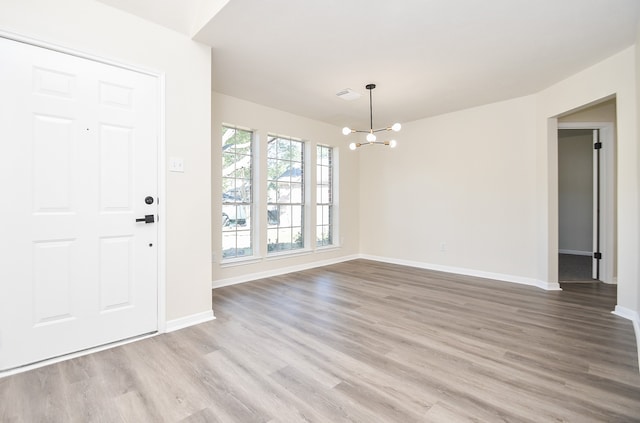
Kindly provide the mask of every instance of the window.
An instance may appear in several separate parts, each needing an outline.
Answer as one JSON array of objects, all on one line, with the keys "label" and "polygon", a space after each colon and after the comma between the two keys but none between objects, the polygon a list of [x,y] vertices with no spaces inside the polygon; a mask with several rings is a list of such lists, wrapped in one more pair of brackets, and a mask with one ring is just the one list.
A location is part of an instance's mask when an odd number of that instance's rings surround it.
[{"label": "window", "polygon": [[252,169],[253,165],[252,150],[252,131],[223,126],[222,131],[222,246],[222,258],[226,259],[253,256],[252,229]]},{"label": "window", "polygon": [[267,158],[267,251],[270,253],[304,248],[304,200],[305,196],[304,187],[304,145],[303,141],[272,135],[268,135]]},{"label": "window", "polygon": [[316,243],[317,247],[333,245],[333,227],[332,223],[333,213],[333,149],[330,147],[319,145],[317,147],[317,163],[316,167],[317,181],[317,186],[316,205],[317,209],[316,238]]}]

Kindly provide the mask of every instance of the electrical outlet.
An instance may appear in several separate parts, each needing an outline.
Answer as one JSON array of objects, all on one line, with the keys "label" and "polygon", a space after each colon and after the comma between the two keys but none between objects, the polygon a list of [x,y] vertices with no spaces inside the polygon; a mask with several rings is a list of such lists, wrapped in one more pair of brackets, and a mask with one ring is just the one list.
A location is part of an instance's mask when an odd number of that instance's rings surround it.
[{"label": "electrical outlet", "polygon": [[445,242],[441,242],[440,245],[440,251],[442,252],[446,252],[446,244]]},{"label": "electrical outlet", "polygon": [[169,160],[169,171],[174,172],[184,172],[184,162],[183,158],[179,157],[170,157]]}]

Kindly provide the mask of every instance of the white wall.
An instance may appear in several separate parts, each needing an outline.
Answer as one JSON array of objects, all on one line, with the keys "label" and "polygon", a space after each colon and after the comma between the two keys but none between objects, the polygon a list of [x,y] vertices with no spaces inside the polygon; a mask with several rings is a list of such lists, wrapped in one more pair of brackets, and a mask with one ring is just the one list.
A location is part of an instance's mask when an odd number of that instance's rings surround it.
[{"label": "white wall", "polygon": [[[338,163],[337,173],[338,181],[337,191],[339,195],[337,207],[339,227],[338,235],[335,239],[341,246],[336,249],[326,249],[313,251],[316,246],[311,245],[312,253],[279,257],[266,257],[266,249],[264,239],[258,239],[255,244],[258,260],[240,265],[220,264],[222,246],[221,237],[221,220],[215,211],[212,226],[212,251],[216,259],[212,266],[214,287],[253,279],[294,269],[312,267],[325,263],[340,261],[355,256],[359,251],[359,208],[358,189],[359,185],[358,172],[358,154],[347,149],[348,141],[337,127],[218,93],[213,93],[212,98],[212,168],[212,210],[221,210],[221,140],[219,136],[222,124],[235,125],[253,130],[258,140],[256,151],[259,180],[266,181],[266,169],[263,162],[266,155],[267,135],[271,133],[303,139],[310,147],[312,165],[305,170],[310,181],[315,181],[315,147],[318,143],[334,147]],[[258,185],[254,194],[259,204],[266,204],[266,190]],[[263,207],[255,217],[258,221],[267,222],[266,209]],[[315,208],[310,209],[310,222],[315,222]],[[315,189],[310,190],[312,205],[315,200]],[[310,238],[312,245],[315,241],[315,231]]]},{"label": "white wall", "polygon": [[536,284],[536,230],[535,197],[536,188],[535,145],[535,98],[530,96],[483,106],[404,124],[403,129],[396,137],[399,143],[398,149],[362,149],[361,154],[361,195],[361,236],[362,252],[367,255],[427,267],[477,274]]},{"label": "white wall", "polygon": [[0,6],[0,29],[104,58],[155,71],[164,72],[166,79],[166,145],[167,157],[178,156],[185,159],[185,174],[168,173],[165,203],[167,208],[166,222],[167,226],[166,307],[166,319],[171,320],[211,311],[210,283],[211,277],[210,255],[210,221],[210,48],[198,44],[179,34],[94,1],[82,0],[3,0]]},{"label": "white wall", "polygon": [[580,252],[590,254],[593,248],[593,136],[590,130],[560,130],[558,142],[559,219],[559,248],[561,252],[566,251]]},{"label": "white wall", "polygon": [[638,311],[640,272],[637,259],[640,255],[638,170],[639,166],[635,46],[631,47],[534,95],[408,123],[398,137],[400,145],[397,151],[371,150],[361,152],[361,187],[360,207],[364,212],[361,218],[361,250],[364,254],[392,261],[475,274],[487,273],[491,276],[553,288],[557,286],[558,222],[557,117],[611,97],[616,96],[618,227],[618,305],[627,310]]}]

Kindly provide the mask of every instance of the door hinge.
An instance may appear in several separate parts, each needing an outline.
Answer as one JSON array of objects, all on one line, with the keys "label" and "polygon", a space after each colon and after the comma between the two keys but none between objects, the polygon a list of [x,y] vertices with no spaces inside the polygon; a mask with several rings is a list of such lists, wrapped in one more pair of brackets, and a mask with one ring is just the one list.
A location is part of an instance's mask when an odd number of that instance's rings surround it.
[{"label": "door hinge", "polygon": [[593,254],[593,258],[596,259],[602,259],[602,253],[600,252],[594,252]]},{"label": "door hinge", "polygon": [[597,150],[602,149],[602,142],[598,142],[594,143],[594,149]]}]

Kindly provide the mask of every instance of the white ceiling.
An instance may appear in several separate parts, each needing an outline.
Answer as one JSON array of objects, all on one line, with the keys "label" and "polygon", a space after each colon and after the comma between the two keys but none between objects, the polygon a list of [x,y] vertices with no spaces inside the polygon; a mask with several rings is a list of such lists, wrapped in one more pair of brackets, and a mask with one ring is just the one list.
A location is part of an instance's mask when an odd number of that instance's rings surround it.
[{"label": "white ceiling", "polygon": [[[211,18],[198,15],[208,0],[100,0],[187,34],[213,48],[212,83],[215,91],[340,126],[368,127],[369,107],[365,85],[370,82],[378,84],[373,93],[374,127],[382,127],[396,121],[405,122],[483,104],[534,93],[583,69],[633,44],[640,16],[640,0],[336,0],[307,1],[295,0],[216,0],[215,15]],[[334,95],[346,87],[364,94],[359,100],[347,102]]]}]

